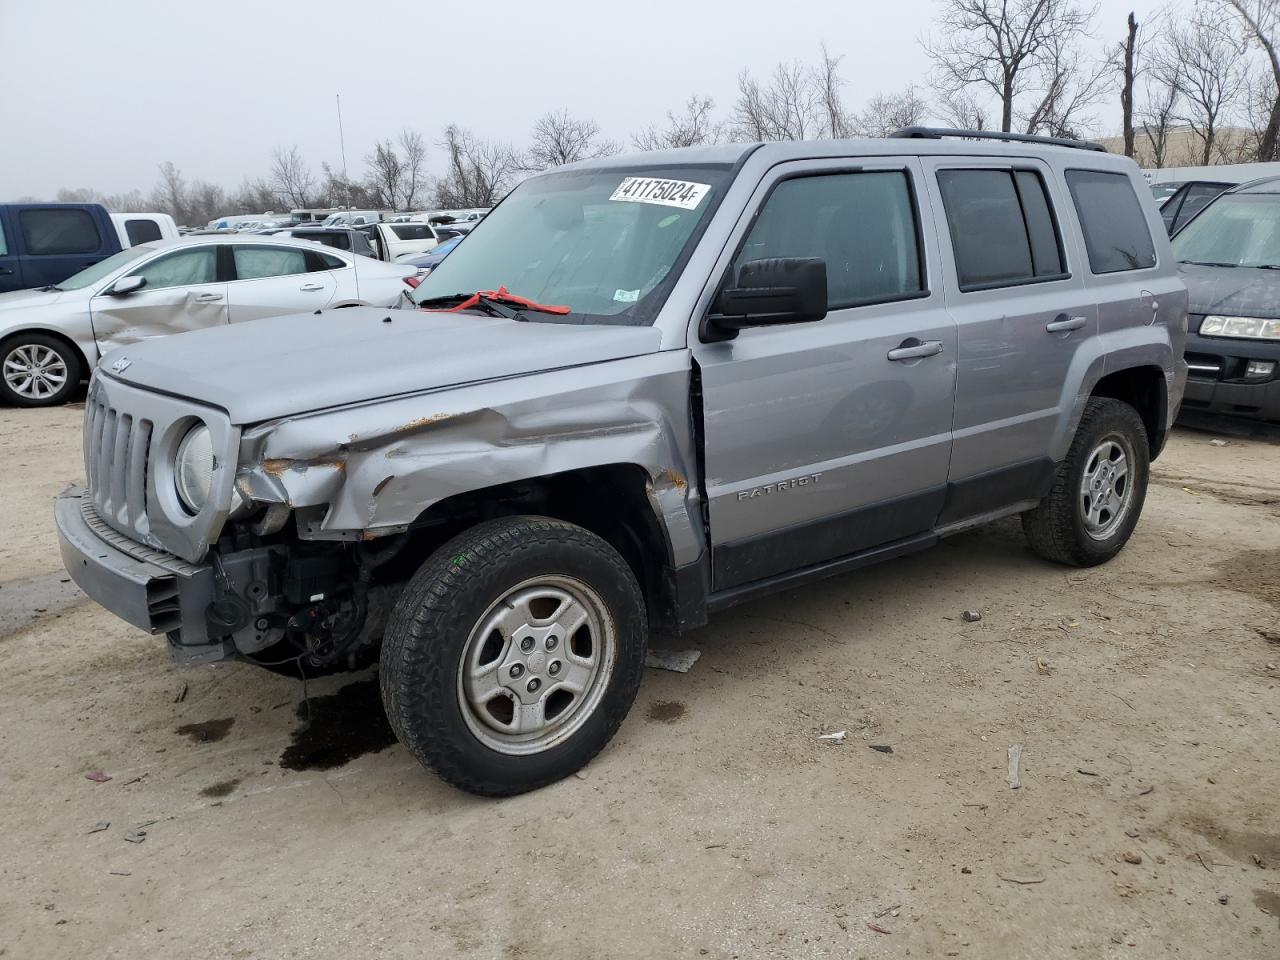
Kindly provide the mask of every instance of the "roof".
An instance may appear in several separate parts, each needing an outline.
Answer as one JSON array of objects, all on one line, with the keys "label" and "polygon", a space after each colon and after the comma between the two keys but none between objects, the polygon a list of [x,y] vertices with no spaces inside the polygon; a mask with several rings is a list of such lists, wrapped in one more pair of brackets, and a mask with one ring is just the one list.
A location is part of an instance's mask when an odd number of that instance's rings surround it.
[{"label": "roof", "polygon": [[1250,181],[1226,192],[1233,193],[1275,194],[1280,192],[1280,176],[1271,176]]},{"label": "roof", "polygon": [[187,246],[213,244],[276,244],[286,246],[304,246],[308,249],[314,248],[314,241],[304,241],[287,236],[280,236],[261,234],[206,233],[171,239],[156,240],[134,245],[134,249],[138,247],[159,250]]}]

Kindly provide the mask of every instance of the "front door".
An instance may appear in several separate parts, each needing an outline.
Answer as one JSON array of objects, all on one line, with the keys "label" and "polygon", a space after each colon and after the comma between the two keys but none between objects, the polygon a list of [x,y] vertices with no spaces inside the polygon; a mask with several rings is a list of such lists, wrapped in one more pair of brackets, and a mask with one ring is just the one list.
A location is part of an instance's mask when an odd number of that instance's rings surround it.
[{"label": "front door", "polygon": [[142,277],[148,282],[139,290],[118,297],[104,291],[91,300],[92,325],[100,353],[128,344],[151,338],[219,325],[227,322],[227,284],[218,280],[217,245],[207,245],[178,248],[155,257],[127,274]]},{"label": "front door", "polygon": [[956,369],[956,333],[936,281],[937,248],[933,231],[922,227],[920,210],[929,208],[919,163],[913,158],[877,158],[843,170],[827,161],[809,161],[777,166],[756,191],[753,219],[743,226],[729,277],[746,261],[775,257],[822,257],[827,265],[829,314],[819,322],[742,330],[734,340],[692,346],[702,377],[706,490],[709,503],[714,589],[722,590],[856,553],[931,530],[945,498]]}]

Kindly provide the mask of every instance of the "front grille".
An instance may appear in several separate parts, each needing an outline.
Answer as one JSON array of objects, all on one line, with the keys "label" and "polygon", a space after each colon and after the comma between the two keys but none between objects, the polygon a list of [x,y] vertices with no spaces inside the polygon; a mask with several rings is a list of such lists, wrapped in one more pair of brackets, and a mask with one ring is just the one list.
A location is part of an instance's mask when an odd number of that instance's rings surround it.
[{"label": "front grille", "polygon": [[151,420],[134,416],[117,410],[97,396],[91,396],[86,404],[85,433],[85,468],[89,489],[98,514],[118,530],[136,535],[138,539],[145,540],[149,531],[147,512],[147,482],[151,443],[154,425]]}]

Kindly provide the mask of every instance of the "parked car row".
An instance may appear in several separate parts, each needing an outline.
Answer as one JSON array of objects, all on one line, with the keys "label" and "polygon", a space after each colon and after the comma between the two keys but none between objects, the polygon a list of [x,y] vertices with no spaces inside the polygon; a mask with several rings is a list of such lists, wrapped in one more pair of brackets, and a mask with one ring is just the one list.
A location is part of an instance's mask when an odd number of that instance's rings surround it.
[{"label": "parked car row", "polygon": [[51,285],[0,294],[0,399],[19,406],[44,406],[64,402],[107,352],[119,346],[186,331],[244,322],[277,315],[365,305],[393,306],[419,272],[412,266],[380,262],[302,240],[238,234],[152,241],[123,250]]}]

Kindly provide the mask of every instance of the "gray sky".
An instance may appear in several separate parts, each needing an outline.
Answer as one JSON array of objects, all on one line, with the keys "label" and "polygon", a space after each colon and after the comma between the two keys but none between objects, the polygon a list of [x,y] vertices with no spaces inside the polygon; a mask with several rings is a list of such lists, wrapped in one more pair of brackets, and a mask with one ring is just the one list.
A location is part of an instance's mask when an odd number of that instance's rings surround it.
[{"label": "gray sky", "polygon": [[[764,76],[782,59],[816,60],[820,42],[843,59],[846,102],[855,109],[871,95],[925,82],[928,64],[916,38],[931,28],[934,0],[653,0],[623,5],[579,0],[533,3],[504,0],[362,0],[0,0],[0,131],[0,199],[53,195],[59,187],[91,187],[106,193],[153,188],[158,163],[172,159],[189,179],[205,179],[228,188],[267,172],[274,146],[297,144],[316,170],[322,160],[340,167],[334,94],[341,93],[348,166],[357,175],[374,141],[410,126],[434,145],[428,163],[438,170],[440,130],[452,120],[480,135],[524,143],[535,117],[558,107],[599,122],[605,135],[621,140],[697,92],[715,98],[718,114],[728,111],[742,67]],[[1119,40],[1130,8],[1141,17],[1158,6],[1153,0],[1100,0],[1095,35],[1100,43]],[[1119,106],[1109,102],[1098,113],[1108,131],[1119,127]]]}]

